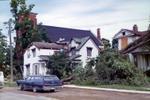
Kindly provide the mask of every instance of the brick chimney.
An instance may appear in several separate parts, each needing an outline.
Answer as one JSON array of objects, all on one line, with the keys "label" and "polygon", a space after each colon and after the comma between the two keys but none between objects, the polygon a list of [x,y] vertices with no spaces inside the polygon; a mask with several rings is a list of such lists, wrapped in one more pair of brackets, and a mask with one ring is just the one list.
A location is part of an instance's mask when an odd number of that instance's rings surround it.
[{"label": "brick chimney", "polygon": [[135,24],[133,27],[133,31],[136,32],[138,32],[138,26]]},{"label": "brick chimney", "polygon": [[29,18],[33,21],[33,25],[36,26],[37,24],[37,18],[36,17],[37,13],[33,13],[31,12],[29,16]]},{"label": "brick chimney", "polygon": [[97,28],[97,39],[100,40],[101,40],[101,37],[100,28]]}]

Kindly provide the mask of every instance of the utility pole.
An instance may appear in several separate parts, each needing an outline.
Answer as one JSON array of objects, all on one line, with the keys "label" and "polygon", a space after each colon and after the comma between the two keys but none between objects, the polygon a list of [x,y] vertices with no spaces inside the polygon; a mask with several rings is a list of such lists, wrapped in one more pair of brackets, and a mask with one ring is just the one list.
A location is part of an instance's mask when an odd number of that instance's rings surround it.
[{"label": "utility pole", "polygon": [[9,42],[10,56],[10,62],[11,76],[11,82],[13,82],[13,55],[12,48],[13,50],[12,45],[12,35],[11,37],[12,29],[12,22],[13,22],[11,18],[10,18],[8,22],[4,22],[4,24],[8,25],[7,29],[8,28]]}]

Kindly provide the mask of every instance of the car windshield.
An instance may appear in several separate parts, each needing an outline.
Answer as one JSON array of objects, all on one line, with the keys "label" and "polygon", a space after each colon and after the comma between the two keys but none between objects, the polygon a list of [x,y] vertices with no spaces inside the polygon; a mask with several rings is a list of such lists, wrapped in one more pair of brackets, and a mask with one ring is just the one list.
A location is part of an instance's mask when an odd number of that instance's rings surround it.
[{"label": "car windshield", "polygon": [[44,76],[44,80],[59,80],[57,76]]}]

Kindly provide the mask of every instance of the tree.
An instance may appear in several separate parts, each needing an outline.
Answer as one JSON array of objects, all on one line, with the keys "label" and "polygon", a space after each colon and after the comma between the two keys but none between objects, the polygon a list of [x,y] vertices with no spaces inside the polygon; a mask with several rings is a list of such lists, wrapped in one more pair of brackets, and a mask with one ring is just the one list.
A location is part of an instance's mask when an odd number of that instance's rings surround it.
[{"label": "tree", "polygon": [[111,46],[110,41],[108,39],[102,38],[102,40],[100,41],[102,41],[104,45],[104,49],[109,49]]},{"label": "tree", "polygon": [[63,52],[59,52],[61,53],[57,53],[49,57],[49,60],[47,64],[47,69],[48,67],[49,71],[48,73],[50,74],[54,74],[58,76],[59,78],[63,78],[69,76],[72,72],[72,67],[71,69],[70,64],[69,57]]},{"label": "tree", "polygon": [[15,54],[14,52],[16,60],[17,61],[13,61],[17,63],[16,64],[17,70],[19,66],[21,68],[17,71],[21,73],[22,73],[23,58],[23,54],[25,50],[28,46],[30,44],[33,42],[38,41],[38,42],[42,41],[46,41],[49,39],[45,38],[46,36],[45,32],[41,31],[42,30],[38,27],[36,22],[30,18],[31,14],[34,14],[31,12],[34,6],[34,4],[27,5],[26,2],[26,0],[11,0],[10,7],[11,5],[11,10],[14,20],[15,27],[13,28],[15,29],[17,34],[16,41]]},{"label": "tree", "polygon": [[6,62],[8,62],[7,58],[8,56],[7,55],[7,51],[8,47],[7,49],[7,43],[6,38],[2,33],[0,29],[0,70],[2,70],[4,72],[5,76],[8,75],[9,69],[7,65],[10,65]]}]

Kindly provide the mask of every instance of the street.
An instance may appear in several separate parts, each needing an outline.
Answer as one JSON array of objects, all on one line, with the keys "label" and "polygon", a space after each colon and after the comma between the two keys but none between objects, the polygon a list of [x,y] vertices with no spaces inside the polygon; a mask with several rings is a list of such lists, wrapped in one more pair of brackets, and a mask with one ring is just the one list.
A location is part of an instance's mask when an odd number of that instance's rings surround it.
[{"label": "street", "polygon": [[114,92],[102,91],[92,90],[82,89],[68,88],[64,88],[58,91],[54,92],[42,92],[34,93],[31,91],[21,91],[16,88],[5,88],[0,90],[0,100],[150,100],[150,95],[148,94],[140,94],[128,93]]}]

